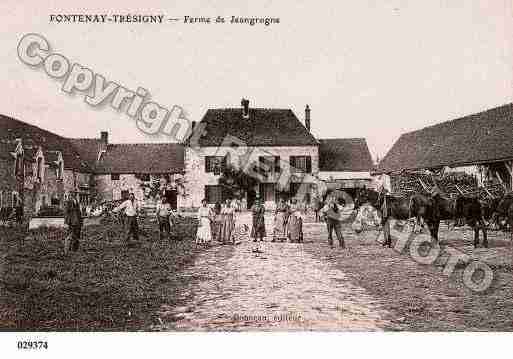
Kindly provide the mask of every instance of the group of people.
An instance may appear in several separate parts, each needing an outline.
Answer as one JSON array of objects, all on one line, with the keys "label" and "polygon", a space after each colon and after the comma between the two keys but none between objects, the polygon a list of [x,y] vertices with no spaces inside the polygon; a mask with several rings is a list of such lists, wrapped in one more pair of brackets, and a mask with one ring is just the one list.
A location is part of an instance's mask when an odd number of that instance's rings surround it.
[{"label": "group of people", "polygon": [[[223,204],[217,202],[212,209],[209,207],[205,198],[198,212],[198,217],[199,225],[196,236],[196,241],[198,244],[209,245],[214,241],[218,241],[222,244],[235,244],[236,240],[235,238],[236,216],[241,209],[234,200],[227,199]],[[294,198],[290,205],[280,200],[275,211],[275,224],[273,234],[273,242],[278,238],[288,239],[292,242],[303,242],[302,220],[299,206]],[[252,217],[252,223],[250,236],[254,242],[263,241],[267,234],[265,222],[265,206],[258,196],[250,210]]]},{"label": "group of people", "polygon": [[[124,224],[126,231],[126,238],[127,242],[131,237],[134,241],[138,241],[139,237],[138,217],[140,214],[141,208],[133,193],[129,193],[129,198],[113,209],[114,214],[123,211],[124,219],[125,219]],[[159,240],[162,240],[166,235],[168,239],[172,239],[171,230],[171,226],[173,222],[173,219],[177,217],[177,213],[173,209],[168,199],[164,196],[157,196],[157,204],[155,208],[155,215],[157,220],[159,232]]]},{"label": "group of people", "polygon": [[[78,250],[83,224],[83,213],[76,194],[72,192],[68,194],[66,202],[64,215],[65,223],[68,227],[68,234],[65,240],[65,253],[69,250],[75,252]],[[112,210],[113,213],[120,214],[123,220],[122,222],[125,230],[125,239],[127,242],[131,240],[138,242],[139,238],[139,232],[138,217],[141,211],[141,207],[139,203],[135,198],[134,194],[130,193],[128,198]],[[177,215],[166,197],[158,197],[155,211],[159,232],[159,241],[166,237],[171,240],[171,227],[173,220]]]},{"label": "group of people", "polygon": [[[204,198],[198,212],[199,225],[196,234],[196,244],[209,245],[216,241],[222,244],[236,244],[235,230],[237,213],[242,209],[235,200],[226,200],[223,204],[217,203],[211,209]],[[304,241],[302,205],[294,198],[287,202],[282,199],[278,200],[274,213],[274,224],[272,232],[272,242],[279,241],[288,241],[294,243],[300,243]],[[74,192],[68,196],[65,213],[65,222],[68,226],[69,232],[67,239],[70,243],[65,245],[73,251],[78,251],[83,219],[80,204]],[[344,218],[344,205],[339,203],[335,198],[328,198],[324,206],[320,211],[325,219],[328,231],[328,243],[333,248],[333,233],[334,231],[340,246],[344,248],[344,239],[342,234],[341,223]],[[129,198],[111,211],[115,213],[123,213],[126,240],[139,241],[139,233],[138,218],[141,208],[133,193],[129,193]],[[266,209],[262,200],[258,196],[250,210],[252,221],[250,237],[254,242],[263,241],[267,236],[265,217]],[[173,218],[177,216],[166,197],[158,198],[156,213],[160,241],[166,235],[171,240],[171,229]]]},{"label": "group of people", "polygon": [[240,208],[236,202],[228,199],[222,204],[218,202],[215,205],[213,209],[207,206],[207,201],[203,198],[202,205],[198,211],[198,218],[199,224],[196,236],[196,243],[204,245],[210,245],[213,241],[217,241],[223,244],[235,244],[235,238],[234,234],[236,219],[236,212],[240,211]]},{"label": "group of people", "polygon": [[[196,244],[209,245],[216,241],[225,244],[235,244],[234,230],[236,226],[236,215],[239,210],[234,204],[232,200],[227,200],[222,204],[218,203],[211,209],[204,198],[198,213],[199,225],[196,236]],[[294,243],[300,243],[304,241],[302,205],[293,197],[289,202],[282,199],[278,200],[274,213],[272,236],[272,242],[279,241],[288,241]],[[339,203],[336,198],[328,198],[324,206],[320,211],[325,219],[328,231],[328,243],[333,248],[333,233],[334,231],[341,248],[345,247],[341,224],[347,214],[344,210],[344,204]],[[264,241],[268,234],[266,227],[265,218],[266,208],[258,196],[250,210],[252,216],[250,238],[255,242]]]}]

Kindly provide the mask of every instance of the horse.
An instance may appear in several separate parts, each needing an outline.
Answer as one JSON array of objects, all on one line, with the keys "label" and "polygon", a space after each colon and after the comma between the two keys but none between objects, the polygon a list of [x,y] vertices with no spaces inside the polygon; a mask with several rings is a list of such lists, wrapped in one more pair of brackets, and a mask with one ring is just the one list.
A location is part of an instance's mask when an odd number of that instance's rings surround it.
[{"label": "horse", "polygon": [[425,204],[426,206],[423,215],[428,227],[432,240],[438,243],[438,234],[440,222],[443,220],[447,221],[454,220],[458,222],[457,216],[455,216],[456,200],[447,197],[438,192],[429,197],[426,197]]},{"label": "horse", "polygon": [[382,245],[391,247],[391,240],[389,222],[390,219],[401,220],[407,220],[416,215],[417,214],[410,211],[410,197],[387,193],[385,190],[377,191],[370,189],[362,189],[357,192],[355,200],[355,209],[357,210],[363,203],[367,202],[379,211],[381,216],[381,224],[383,228],[385,240]]},{"label": "horse", "polygon": [[476,249],[479,244],[479,230],[481,229],[483,233],[483,244],[485,248],[488,248],[487,233],[487,224],[484,215],[483,205],[477,197],[460,195],[456,199],[454,217],[462,219],[474,230],[474,246]]},{"label": "horse", "polygon": [[513,245],[513,193],[509,193],[504,196],[499,202],[499,203],[495,209],[494,213],[492,215],[492,221],[494,222],[496,221],[500,223],[505,220],[509,225],[511,233],[511,240]]}]

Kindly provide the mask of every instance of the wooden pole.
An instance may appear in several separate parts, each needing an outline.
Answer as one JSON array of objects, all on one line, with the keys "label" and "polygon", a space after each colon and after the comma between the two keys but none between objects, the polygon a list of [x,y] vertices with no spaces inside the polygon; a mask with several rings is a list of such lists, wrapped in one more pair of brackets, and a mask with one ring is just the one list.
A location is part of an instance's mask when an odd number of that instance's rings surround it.
[{"label": "wooden pole", "polygon": [[513,190],[513,161],[508,161],[510,162],[504,162],[506,168],[510,176],[510,190]]},{"label": "wooden pole", "polygon": [[501,177],[499,173],[496,171],[495,173],[497,178],[505,191],[506,193],[508,190]]},{"label": "wooden pole", "polygon": [[419,181],[421,185],[426,192],[430,193],[430,191],[424,183],[421,178],[418,178]]}]

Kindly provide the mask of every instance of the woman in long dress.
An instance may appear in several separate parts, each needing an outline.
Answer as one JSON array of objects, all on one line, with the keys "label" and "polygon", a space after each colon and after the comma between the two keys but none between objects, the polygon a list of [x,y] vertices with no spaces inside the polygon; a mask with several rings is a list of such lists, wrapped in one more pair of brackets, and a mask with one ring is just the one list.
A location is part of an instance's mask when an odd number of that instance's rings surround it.
[{"label": "woman in long dress", "polygon": [[297,243],[303,242],[303,235],[301,210],[301,206],[297,202],[297,201],[294,197],[291,201],[290,210],[289,209],[290,214],[287,225],[287,231],[290,242]]},{"label": "woman in long dress", "polygon": [[273,238],[272,241],[274,242],[277,240],[286,240],[287,236],[287,223],[289,215],[289,208],[287,204],[282,200],[284,199],[279,199],[278,203],[276,207],[274,222]]},{"label": "woman in long dress", "polygon": [[233,232],[235,225],[235,208],[232,203],[229,199],[227,199],[224,206],[221,211],[222,217],[220,227],[220,236],[219,240],[224,244],[234,244]]},{"label": "woman in long dress", "polygon": [[203,198],[202,205],[198,211],[198,215],[199,225],[196,236],[196,244],[209,244],[212,242],[211,223],[211,216],[212,214],[210,209],[207,205],[207,201]]},{"label": "woman in long dress", "polygon": [[257,197],[254,204],[251,209],[252,215],[252,226],[251,237],[255,243],[258,240],[263,241],[263,239],[266,235],[265,220],[265,209],[259,198]]}]

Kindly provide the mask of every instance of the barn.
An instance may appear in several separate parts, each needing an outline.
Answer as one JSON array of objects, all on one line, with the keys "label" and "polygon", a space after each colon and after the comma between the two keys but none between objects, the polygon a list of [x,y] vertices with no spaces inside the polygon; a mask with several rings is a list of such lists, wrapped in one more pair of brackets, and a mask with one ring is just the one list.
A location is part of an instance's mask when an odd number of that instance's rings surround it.
[{"label": "barn", "polygon": [[513,190],[513,104],[508,104],[478,113],[441,123],[403,134],[395,143],[378,165],[376,171],[372,174],[389,190],[394,191],[389,176],[404,171],[429,170],[441,174],[453,172],[463,172],[475,177],[479,186],[499,185],[508,191]]}]

